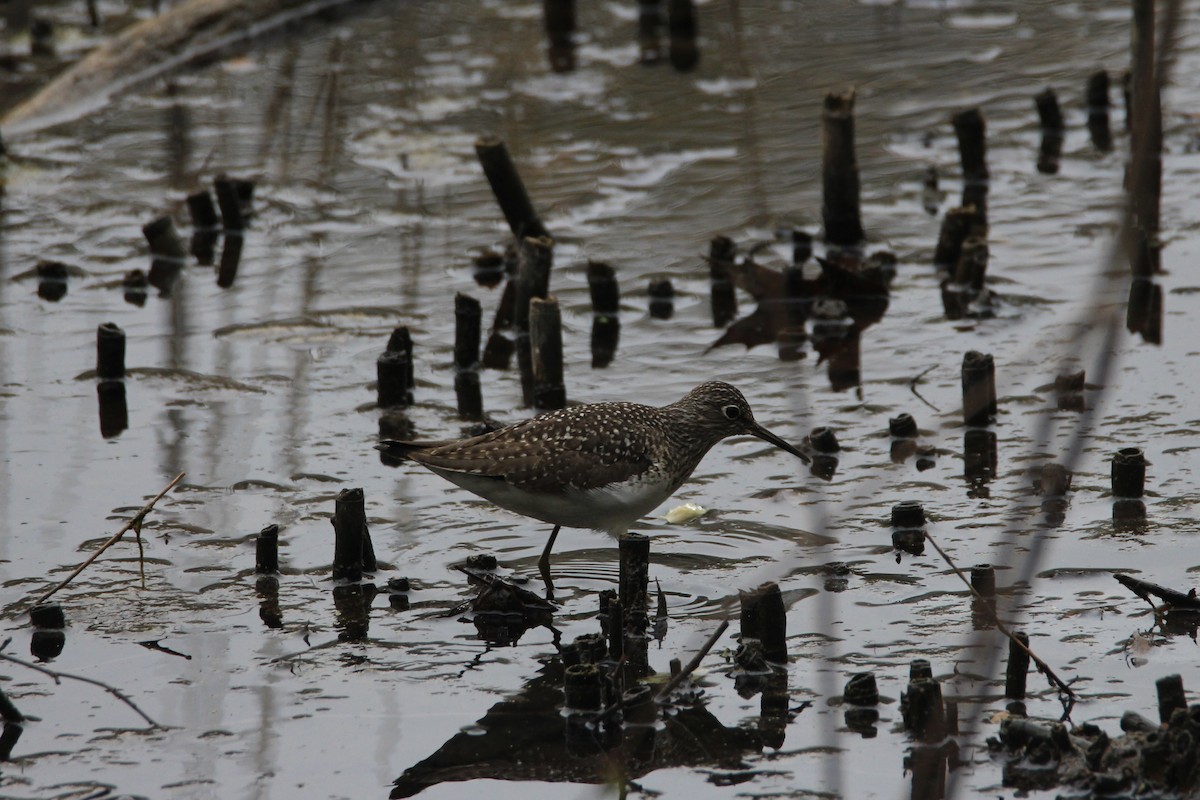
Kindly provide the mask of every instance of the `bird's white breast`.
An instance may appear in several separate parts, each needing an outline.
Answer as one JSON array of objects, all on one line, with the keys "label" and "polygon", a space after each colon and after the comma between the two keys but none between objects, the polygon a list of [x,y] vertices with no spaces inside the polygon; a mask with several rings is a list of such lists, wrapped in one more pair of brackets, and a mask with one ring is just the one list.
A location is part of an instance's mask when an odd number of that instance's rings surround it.
[{"label": "bird's white breast", "polygon": [[569,489],[561,493],[537,494],[515,487],[503,480],[429,467],[434,472],[465,489],[513,512],[565,527],[584,528],[620,533],[626,530],[630,524],[653,510],[667,499],[678,488],[654,470],[630,480],[588,490]]}]

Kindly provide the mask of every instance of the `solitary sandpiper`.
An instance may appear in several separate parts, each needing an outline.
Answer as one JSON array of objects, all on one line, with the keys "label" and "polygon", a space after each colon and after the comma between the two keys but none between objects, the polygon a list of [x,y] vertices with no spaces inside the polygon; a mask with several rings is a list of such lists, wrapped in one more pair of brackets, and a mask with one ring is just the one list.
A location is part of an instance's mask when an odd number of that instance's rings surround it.
[{"label": "solitary sandpiper", "polygon": [[411,459],[451,482],[506,509],[555,525],[538,564],[543,575],[548,575],[549,556],[561,526],[603,530],[618,535],[673,494],[716,443],[730,436],[747,434],[758,437],[808,462],[809,457],[757,423],[742,393],[727,383],[712,381],[697,386],[680,400],[660,408],[620,401],[586,404],[551,412],[482,435],[462,440],[418,442],[383,441],[376,447],[391,456]]}]

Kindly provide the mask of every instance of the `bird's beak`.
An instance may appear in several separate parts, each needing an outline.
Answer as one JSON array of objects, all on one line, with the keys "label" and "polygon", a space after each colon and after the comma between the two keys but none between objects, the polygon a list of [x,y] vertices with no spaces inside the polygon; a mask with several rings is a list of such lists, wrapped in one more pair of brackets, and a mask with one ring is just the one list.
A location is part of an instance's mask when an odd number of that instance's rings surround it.
[{"label": "bird's beak", "polygon": [[768,442],[793,455],[799,458],[806,463],[810,463],[811,459],[808,455],[802,452],[787,442],[756,423],[746,432],[756,437]]}]

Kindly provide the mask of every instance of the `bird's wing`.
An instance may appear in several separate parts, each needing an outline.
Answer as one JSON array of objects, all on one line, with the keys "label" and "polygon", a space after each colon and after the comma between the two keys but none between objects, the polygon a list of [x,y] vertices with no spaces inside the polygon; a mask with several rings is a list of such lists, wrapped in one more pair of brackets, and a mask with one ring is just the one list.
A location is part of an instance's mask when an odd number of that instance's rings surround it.
[{"label": "bird's wing", "polygon": [[496,432],[427,449],[410,449],[406,454],[411,460],[441,470],[502,479],[514,486],[528,491],[551,492],[592,489],[635,478],[651,467],[649,435],[630,433],[619,450],[604,446],[610,439],[581,431],[578,435],[559,437],[549,440],[539,434],[535,418]]}]

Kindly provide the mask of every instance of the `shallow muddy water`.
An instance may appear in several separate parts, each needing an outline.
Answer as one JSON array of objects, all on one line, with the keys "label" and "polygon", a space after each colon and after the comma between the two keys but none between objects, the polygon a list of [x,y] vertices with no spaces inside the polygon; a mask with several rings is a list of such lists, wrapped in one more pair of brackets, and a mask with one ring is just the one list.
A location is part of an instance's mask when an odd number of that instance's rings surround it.
[{"label": "shallow muddy water", "polygon": [[[1123,710],[1155,716],[1155,680],[1172,672],[1200,688],[1195,633],[1167,634],[1113,572],[1186,590],[1200,564],[1197,536],[1196,261],[1196,89],[1185,79],[1166,93],[1162,345],[1125,333],[1126,264],[1110,264],[1127,144],[1118,84],[1128,63],[1129,11],[1126,3],[908,3],[904,5],[710,2],[699,5],[701,63],[690,73],[637,64],[636,3],[580,4],[575,71],[556,75],[547,64],[540,3],[374,3],[341,20],[309,24],[236,57],[156,83],[81,121],[10,142],[0,220],[0,575],[10,655],[29,654],[28,602],[61,580],[180,471],[188,475],[146,518],[143,587],[135,541],[119,543],[57,596],[68,616],[64,650],[48,667],[117,685],[163,727],[153,729],[103,689],[5,664],[3,689],[32,722],[1,769],[0,794],[16,797],[387,797],[394,781],[464,730],[483,742],[470,766],[420,796],[595,797],[605,776],[534,759],[535,732],[556,721],[555,634],[534,628],[511,647],[490,647],[450,609],[474,593],[451,565],[490,552],[512,573],[534,577],[547,526],[508,514],[416,467],[380,464],[374,364],[395,325],[408,325],[416,346],[416,403],[407,415],[420,438],[457,437],[452,350],[456,291],[480,298],[488,325],[500,294],[473,281],[472,255],[510,236],[473,153],[477,135],[504,138],[557,245],[551,288],[563,305],[568,398],[666,403],[714,377],[742,387],[764,426],[796,443],[817,426],[833,427],[844,449],[828,482],[756,439],[718,444],[682,490],[638,528],[653,535],[651,576],[666,597],[670,628],[649,653],[653,669],[688,660],[720,620],[737,613],[737,591],[777,579],[788,602],[790,719],[780,740],[757,738],[760,698],[741,698],[727,675],[737,620],[705,661],[704,743],[712,757],[664,761],[626,787],[630,795],[899,797],[912,793],[898,703],[911,658],[925,657],[961,709],[965,763],[950,774],[957,796],[1011,796],[983,743],[1005,705],[1002,676],[985,677],[979,657],[1004,648],[999,635],[978,628],[966,590],[932,547],[915,557],[892,548],[890,508],[905,499],[923,502],[931,534],[959,565],[997,563],[1000,589],[1021,588],[1010,614],[1040,655],[1081,694],[1071,719],[1098,722],[1114,736]],[[719,233],[748,246],[791,226],[820,232],[820,102],[828,90],[855,86],[864,220],[871,245],[900,257],[886,316],[862,333],[859,385],[836,388],[810,345],[804,360],[781,362],[775,345],[715,347],[705,252]],[[931,256],[942,214],[961,192],[951,113],[974,105],[989,121],[991,286],[1002,297],[994,319],[947,321]],[[219,288],[214,268],[190,264],[165,296],[152,288],[143,306],[124,301],[120,277],[151,265],[140,226],[166,213],[189,235],[184,197],[222,172],[256,180],[255,209],[233,286]],[[341,643],[330,575],[334,496],[360,486],[381,568],[374,580],[411,579],[406,609],[374,597],[367,640]],[[602,534],[564,529],[553,562],[561,640],[596,631],[596,594],[617,582],[616,543]],[[994,478],[965,479],[960,363],[971,349],[994,355],[999,407]],[[112,321],[128,333],[127,430],[102,436],[94,375],[96,326]],[[587,259],[613,264],[623,292],[619,347],[609,367],[591,368]],[[1134,445],[1149,458],[1145,525],[1115,527],[1108,478],[1112,453]],[[254,570],[254,535],[269,522],[281,526],[280,628],[264,624]],[[873,669],[886,701],[873,736],[847,729],[835,699],[852,673]],[[1035,93],[1055,87],[1069,126],[1059,175],[1038,174]],[[1084,129],[1083,85],[1098,68],[1113,73],[1115,152],[1097,153]],[[910,412],[937,453],[929,470],[889,458],[888,418]],[[1067,508],[1045,514],[1030,470],[1067,457],[1083,427]],[[515,370],[483,372],[484,407],[501,423],[528,416]],[[1087,369],[1086,414],[1056,410],[1053,380],[1064,369]],[[1174,74],[1200,75],[1197,3],[1187,3]],[[60,300],[43,299],[30,272],[41,258],[75,266]],[[646,284],[667,276],[678,292],[671,320],[648,315]],[[1029,714],[1058,719],[1063,708],[1040,675],[1030,674]],[[931,165],[942,175],[938,215],[923,210],[922,179]],[[666,510],[688,500],[710,510],[692,523],[667,524]],[[1120,325],[1108,380],[1099,369],[1110,314]],[[791,245],[775,244],[767,261],[788,259]],[[516,741],[529,758],[493,754]],[[66,25],[75,5],[51,8]]]}]

